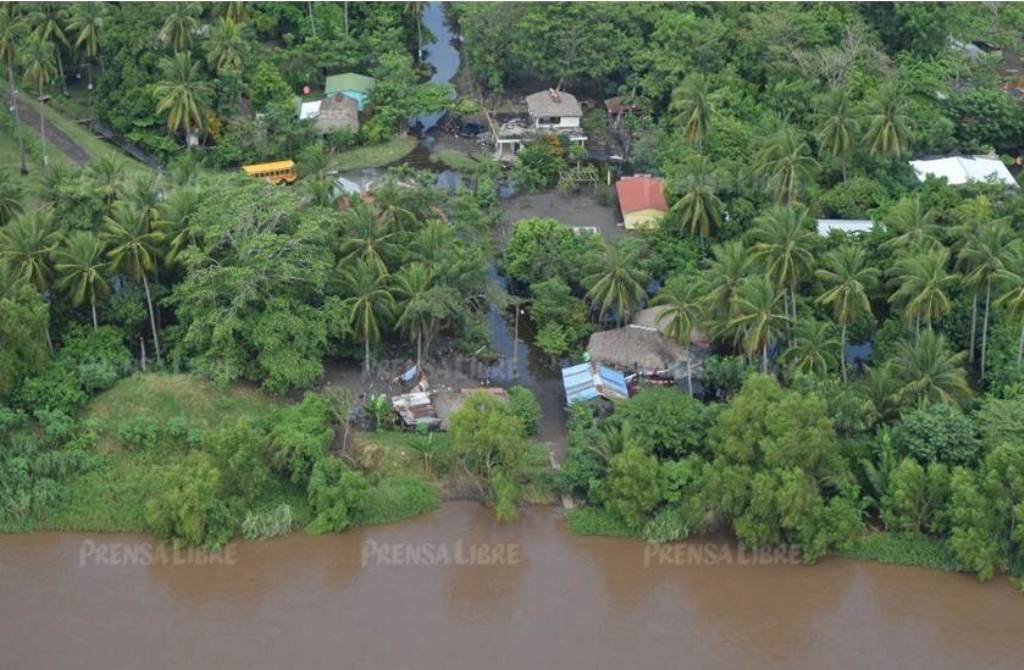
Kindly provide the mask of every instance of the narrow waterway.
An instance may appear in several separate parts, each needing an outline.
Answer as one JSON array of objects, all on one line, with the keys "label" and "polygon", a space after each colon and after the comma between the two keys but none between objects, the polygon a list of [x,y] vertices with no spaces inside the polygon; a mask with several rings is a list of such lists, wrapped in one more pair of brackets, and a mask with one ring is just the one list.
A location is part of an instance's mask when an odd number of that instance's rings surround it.
[{"label": "narrow waterway", "polygon": [[224,565],[190,565],[188,555],[134,559],[127,553],[151,540],[142,537],[47,534],[0,536],[0,657],[4,668],[176,668],[352,670],[452,668],[598,670],[677,668],[877,669],[1018,668],[1024,664],[1024,600],[1001,579],[983,585],[968,576],[831,559],[814,566],[744,562],[727,541],[708,540],[708,549],[670,561],[653,558],[643,542],[575,537],[566,533],[557,510],[533,507],[515,524],[497,524],[490,512],[470,503],[453,503],[426,517],[403,524],[316,538],[302,535],[275,541],[233,544]]}]

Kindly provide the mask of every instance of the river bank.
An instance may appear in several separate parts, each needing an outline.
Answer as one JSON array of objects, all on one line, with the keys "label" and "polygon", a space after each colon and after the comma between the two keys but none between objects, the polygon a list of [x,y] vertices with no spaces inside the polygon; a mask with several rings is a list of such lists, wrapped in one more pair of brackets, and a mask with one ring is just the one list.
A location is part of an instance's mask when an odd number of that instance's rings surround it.
[{"label": "river bank", "polygon": [[684,655],[689,666],[708,668],[1011,668],[1020,666],[1019,640],[1024,628],[1019,596],[1004,582],[978,584],[973,577],[829,558],[814,566],[740,554],[728,540],[710,537],[686,544],[688,551],[660,558],[640,542],[569,535],[555,510],[530,508],[518,524],[499,525],[488,511],[469,503],[449,503],[434,513],[406,523],[320,537],[296,535],[274,541],[233,543],[223,562],[202,562],[188,553],[141,556],[148,539],[133,535],[101,536],[46,533],[0,537],[0,601],[11,608],[0,627],[0,650],[9,667],[64,667],[70,657],[81,667],[279,667],[336,668],[340,657],[351,668],[489,667],[646,668],[676,665]]}]

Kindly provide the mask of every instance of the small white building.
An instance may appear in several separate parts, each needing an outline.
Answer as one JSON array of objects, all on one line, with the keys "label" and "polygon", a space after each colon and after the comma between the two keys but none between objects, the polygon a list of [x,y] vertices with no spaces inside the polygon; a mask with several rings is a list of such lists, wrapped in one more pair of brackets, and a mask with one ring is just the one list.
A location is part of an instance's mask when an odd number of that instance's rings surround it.
[{"label": "small white building", "polygon": [[999,183],[1018,188],[1018,184],[1003,162],[997,158],[984,156],[952,156],[938,159],[911,161],[910,163],[920,181],[924,181],[930,176],[941,178],[945,178],[950,185],[962,185],[973,182],[990,182]]},{"label": "small white building", "polygon": [[315,119],[319,116],[323,100],[314,100],[300,103],[299,116],[299,120],[304,120]]},{"label": "small white building", "polygon": [[874,222],[870,220],[822,219],[817,219],[817,231],[820,236],[824,237],[828,237],[832,231],[839,231],[849,235],[858,235],[871,232],[874,227]]},{"label": "small white building", "polygon": [[567,130],[580,127],[582,118],[582,108],[574,95],[554,89],[549,89],[526,96],[528,113],[532,124],[535,129]]}]

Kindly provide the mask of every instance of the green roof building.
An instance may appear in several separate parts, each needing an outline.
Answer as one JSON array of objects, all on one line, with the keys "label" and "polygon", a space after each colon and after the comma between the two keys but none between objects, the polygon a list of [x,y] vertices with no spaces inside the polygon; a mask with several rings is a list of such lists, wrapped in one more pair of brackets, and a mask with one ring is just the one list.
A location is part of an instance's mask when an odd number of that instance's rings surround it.
[{"label": "green roof building", "polygon": [[325,85],[325,99],[340,93],[352,98],[358,102],[358,107],[361,112],[369,100],[370,95],[375,85],[375,78],[355,73],[343,73],[328,76]]}]

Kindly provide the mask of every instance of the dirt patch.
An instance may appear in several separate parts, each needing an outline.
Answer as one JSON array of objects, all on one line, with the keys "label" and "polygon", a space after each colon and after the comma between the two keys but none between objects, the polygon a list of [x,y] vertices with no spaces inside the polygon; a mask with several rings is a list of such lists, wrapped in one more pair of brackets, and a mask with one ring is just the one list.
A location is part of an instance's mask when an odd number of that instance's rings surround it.
[{"label": "dirt patch", "polygon": [[[77,166],[81,167],[91,160],[91,155],[58,127],[44,118],[43,125],[45,130],[46,142],[55,147]],[[38,137],[40,132],[40,113],[34,105],[30,103],[24,95],[18,93],[18,110],[21,122],[32,130]],[[5,101],[10,105],[10,98],[5,93]]]},{"label": "dirt patch", "polygon": [[566,194],[556,190],[542,193],[518,195],[503,202],[503,221],[506,231],[510,231],[513,224],[519,220],[531,218],[553,218],[570,227],[577,228],[595,228],[607,241],[614,241],[623,235],[624,230],[618,223],[618,213],[615,207],[601,205],[593,195],[585,193],[577,194]]}]

